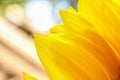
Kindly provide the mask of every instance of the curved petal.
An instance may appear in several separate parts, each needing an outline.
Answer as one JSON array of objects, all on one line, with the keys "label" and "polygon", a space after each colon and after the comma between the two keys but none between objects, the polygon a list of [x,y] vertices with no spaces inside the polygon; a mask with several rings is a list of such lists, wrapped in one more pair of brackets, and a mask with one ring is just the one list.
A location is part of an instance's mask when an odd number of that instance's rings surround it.
[{"label": "curved petal", "polygon": [[[120,26],[119,28],[120,22],[120,6],[118,5],[119,4],[118,2],[118,0],[80,0],[78,4],[79,14],[83,17],[95,27],[96,31],[97,32],[98,32],[103,36],[104,36],[105,39],[108,40],[109,43],[112,48],[113,46],[114,51],[115,49],[116,54],[119,58],[120,60],[120,45],[117,44],[120,44],[120,36],[119,38],[120,32]],[[117,5],[116,3],[117,3],[118,3]]]},{"label": "curved petal", "polygon": [[82,32],[82,31],[87,29],[92,30],[93,29],[92,25],[85,20],[77,14],[70,12],[72,11],[67,11],[61,10],[60,13],[62,20],[63,21],[65,30],[69,32],[73,32],[78,33]]},{"label": "curved petal", "polygon": [[[68,31],[65,31],[64,25],[57,25],[53,27],[49,30],[53,33],[64,33]],[[74,13],[77,14],[77,13],[70,5],[68,8],[68,11],[74,14]]]},{"label": "curved petal", "polygon": [[73,13],[77,13],[75,10],[75,8],[74,10],[72,6],[69,6],[68,8],[68,12],[69,11]]},{"label": "curved petal", "polygon": [[50,29],[51,33],[58,33],[56,34],[61,33],[65,33],[66,32],[63,25],[57,25],[55,26]]},{"label": "curved petal", "polygon": [[[81,35],[68,34],[51,34],[45,37],[37,35],[35,35],[35,44],[37,49],[38,55],[44,66],[51,80],[91,80],[113,80],[117,80],[119,76],[119,70],[120,64],[114,53],[104,39],[95,33],[93,32],[85,32],[85,33]],[[96,38],[97,40],[97,41],[95,40]],[[107,54],[108,53],[110,54]]]},{"label": "curved petal", "polygon": [[79,14],[70,7],[67,11],[60,11],[61,17],[64,24],[65,25],[60,25],[56,26],[51,29],[52,33],[56,33],[55,34],[51,34],[47,36],[45,36],[35,35],[35,39],[34,39],[38,55],[46,70],[51,80],[102,80],[119,80],[120,78],[120,49],[120,36],[119,38],[120,32],[120,27],[119,29],[120,21],[120,5],[119,0],[80,0],[78,4]]}]

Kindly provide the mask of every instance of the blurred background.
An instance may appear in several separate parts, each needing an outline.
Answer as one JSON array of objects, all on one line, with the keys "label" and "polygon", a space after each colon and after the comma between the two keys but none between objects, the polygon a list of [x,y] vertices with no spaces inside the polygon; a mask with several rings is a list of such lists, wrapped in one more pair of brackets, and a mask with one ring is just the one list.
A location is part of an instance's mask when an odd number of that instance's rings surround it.
[{"label": "blurred background", "polygon": [[37,56],[33,40],[33,38],[32,34],[36,33],[37,34],[45,35],[49,33],[49,29],[55,25],[56,24],[60,24],[61,22],[59,14],[59,10],[61,9],[65,10],[69,7],[67,6],[71,6],[75,9],[77,9],[77,1],[79,0],[0,0],[0,80],[23,80],[23,72],[26,72],[33,76],[38,78],[41,80],[49,80]]}]

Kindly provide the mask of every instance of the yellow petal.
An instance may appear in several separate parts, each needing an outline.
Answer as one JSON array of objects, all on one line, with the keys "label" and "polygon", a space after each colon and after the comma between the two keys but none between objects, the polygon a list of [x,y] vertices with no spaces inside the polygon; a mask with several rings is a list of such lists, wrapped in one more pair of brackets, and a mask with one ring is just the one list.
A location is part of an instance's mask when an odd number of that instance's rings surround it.
[{"label": "yellow petal", "polygon": [[55,26],[50,29],[51,33],[65,33],[66,32],[63,25],[57,25]]},{"label": "yellow petal", "polygon": [[35,78],[24,72],[23,75],[24,73],[24,80],[39,80]]},{"label": "yellow petal", "polygon": [[[35,44],[37,49],[38,55],[46,70],[51,80],[91,80],[113,80],[117,80],[119,77],[119,62],[111,48],[109,46],[104,39],[95,33],[89,32],[81,35],[67,34],[51,34],[45,37],[39,35],[35,35]],[[96,39],[98,40],[95,40]],[[107,54],[108,53],[110,54]]]},{"label": "yellow petal", "polygon": [[[89,22],[95,26],[96,28],[99,27],[99,29],[103,30],[103,29],[107,28],[109,30],[113,29],[113,31],[118,32],[116,33],[120,33],[120,29],[119,29],[118,25],[120,25],[120,7],[113,2],[113,0],[99,0],[101,1],[95,0],[80,0],[78,4],[79,14],[83,17]],[[114,28],[113,27],[114,25]]]},{"label": "yellow petal", "polygon": [[77,14],[73,13],[69,11],[67,11],[61,10],[60,13],[62,20],[64,24],[64,27],[66,31],[71,32],[79,33],[87,29],[92,30],[93,29],[92,25],[85,20],[80,16]]},{"label": "yellow petal", "polygon": [[78,13],[74,10],[76,9],[72,9],[74,8],[70,6],[68,7],[68,11],[69,11],[73,13]]},{"label": "yellow petal", "polygon": [[117,3],[120,7],[120,0],[112,0],[116,2],[116,5]]},{"label": "yellow petal", "polygon": [[[80,41],[82,41],[82,42],[81,42],[82,44],[79,44],[80,42],[76,42],[82,47],[85,47],[87,51],[91,52],[94,56],[96,56],[99,61],[101,62],[104,67],[104,69],[105,67],[107,72],[108,70],[108,73],[112,80],[116,80],[119,79],[119,73],[120,61],[118,57],[114,51],[113,48],[112,49],[110,45],[109,47],[109,43],[103,38],[99,35],[94,32],[89,31],[85,31],[84,34],[81,35],[83,36],[87,39],[86,40],[83,40],[83,41],[81,39],[80,37],[79,40]],[[88,41],[90,42],[88,45],[86,41],[87,40]]]},{"label": "yellow petal", "polygon": [[78,10],[80,15],[93,25],[96,30],[96,32],[99,32],[107,41],[108,39],[109,44],[113,49],[116,53],[116,54],[119,58],[120,60],[120,45],[117,44],[120,44],[120,36],[119,38],[120,32],[120,27],[117,25],[120,25],[120,6],[116,4],[117,3],[120,4],[117,1],[117,0],[116,1],[116,3],[115,4],[114,0],[80,0],[78,4],[78,9],[80,10]]}]

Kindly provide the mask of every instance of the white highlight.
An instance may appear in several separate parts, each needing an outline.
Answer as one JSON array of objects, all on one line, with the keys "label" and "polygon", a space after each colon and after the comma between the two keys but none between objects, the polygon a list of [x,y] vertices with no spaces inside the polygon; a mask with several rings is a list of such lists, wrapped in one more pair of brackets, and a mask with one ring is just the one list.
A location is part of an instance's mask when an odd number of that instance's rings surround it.
[{"label": "white highlight", "polygon": [[26,9],[26,13],[29,18],[32,22],[33,26],[37,28],[39,31],[43,32],[48,31],[54,24],[55,26],[55,23],[52,18],[52,6],[49,2],[45,1],[38,1],[34,0],[36,1],[32,1],[27,4]]}]

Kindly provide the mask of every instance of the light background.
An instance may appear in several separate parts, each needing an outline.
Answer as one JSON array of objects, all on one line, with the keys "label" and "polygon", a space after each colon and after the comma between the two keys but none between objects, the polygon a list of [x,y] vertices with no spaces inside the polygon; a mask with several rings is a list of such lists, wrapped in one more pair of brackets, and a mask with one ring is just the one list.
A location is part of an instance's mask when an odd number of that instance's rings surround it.
[{"label": "light background", "polygon": [[34,33],[42,35],[46,35],[49,34],[49,29],[55,25],[56,24],[62,24],[61,19],[60,21],[59,10],[61,9],[65,10],[69,7],[67,6],[72,6],[76,9],[77,9],[76,4],[77,6],[77,0],[0,0],[0,80],[23,80],[23,76],[22,71],[26,72],[35,77],[37,77],[41,80],[49,80],[37,56],[37,55],[33,41],[33,37],[32,34]]}]

